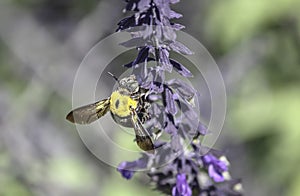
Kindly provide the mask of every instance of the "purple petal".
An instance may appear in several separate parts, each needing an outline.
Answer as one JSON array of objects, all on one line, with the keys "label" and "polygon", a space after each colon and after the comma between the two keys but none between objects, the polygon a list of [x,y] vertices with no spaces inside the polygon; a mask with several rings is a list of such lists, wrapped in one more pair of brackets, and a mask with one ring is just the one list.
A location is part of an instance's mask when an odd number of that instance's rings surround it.
[{"label": "purple petal", "polygon": [[159,60],[161,64],[161,65],[164,69],[165,70],[169,72],[173,71],[172,70],[172,68],[169,58],[169,51],[168,53],[167,49],[159,49]]},{"label": "purple petal", "polygon": [[166,132],[172,135],[176,133],[177,131],[177,129],[175,125],[173,116],[170,114],[166,114],[164,118],[164,125],[165,123],[164,129]]},{"label": "purple petal", "polygon": [[161,15],[159,10],[157,6],[153,7],[155,8],[155,13],[158,20],[161,21],[161,16],[159,15]]},{"label": "purple petal", "polygon": [[134,65],[145,62],[147,60],[149,53],[149,47],[145,47],[141,48],[136,59],[134,60],[133,65]]},{"label": "purple petal", "polygon": [[189,140],[192,140],[195,136],[195,134],[193,132],[193,127],[189,124],[185,122],[186,123],[180,122],[177,123],[178,129],[178,131],[181,136],[181,137],[185,138]]},{"label": "purple petal", "polygon": [[182,146],[180,142],[180,136],[177,134],[175,134],[171,136],[171,147],[174,152],[178,152],[178,151],[182,150]]},{"label": "purple petal", "polygon": [[209,154],[204,156],[203,155],[203,160],[206,165],[207,163],[207,165],[211,163],[214,157],[215,156],[213,156]]},{"label": "purple petal", "polygon": [[224,171],[228,171],[228,167],[226,163],[225,162],[218,159],[218,161],[215,166],[218,170],[224,172]]},{"label": "purple petal", "polygon": [[189,104],[184,102],[185,101],[179,101],[178,106],[179,110],[181,111],[181,115],[180,118],[181,122],[180,124],[184,126],[181,126],[181,130],[189,134],[185,135],[187,134],[183,134],[186,136],[190,136],[189,138],[191,139],[195,137],[195,135],[197,135],[196,131],[197,131],[196,129],[198,125],[199,119],[198,114]]},{"label": "purple petal", "polygon": [[188,123],[191,123],[192,127],[190,128],[195,129],[198,125],[198,113],[192,108],[190,104],[186,103],[181,101],[180,103],[179,101],[179,107],[183,113],[183,114],[186,119],[181,119],[183,120],[184,123],[185,121],[186,120],[187,120]]},{"label": "purple petal", "polygon": [[137,64],[144,63],[142,62],[148,61],[146,62],[152,61],[156,60],[155,59],[151,57],[147,57],[149,56],[149,52],[150,48],[148,47],[143,47],[139,52],[137,58],[135,60],[128,63],[122,66],[125,67],[129,68]]},{"label": "purple petal", "polygon": [[137,169],[141,169],[146,167],[147,165],[147,161],[143,158],[141,158],[135,161],[129,162],[123,162],[118,165],[117,170],[118,171],[120,172],[123,177],[127,179],[131,179],[136,171]]},{"label": "purple petal", "polygon": [[179,2],[181,0],[170,0],[170,3],[175,4]]},{"label": "purple petal", "polygon": [[171,121],[167,121],[164,129],[168,134],[172,135],[177,132],[177,128],[175,126]]},{"label": "purple petal", "polygon": [[172,10],[170,10],[169,15],[169,17],[170,19],[175,18],[177,19],[182,17],[182,14],[180,14]]},{"label": "purple petal", "polygon": [[132,27],[136,25],[135,22],[135,17],[134,15],[129,17],[128,17],[121,20],[118,24],[119,27],[118,28],[116,31],[120,31],[126,29],[130,27]]},{"label": "purple petal", "polygon": [[174,29],[169,26],[165,26],[162,28],[163,36],[164,34],[164,39],[172,41],[175,41],[176,39],[176,34],[174,30]]},{"label": "purple petal", "polygon": [[131,68],[133,65],[133,61],[128,63],[124,65],[122,66],[124,67]]},{"label": "purple petal", "polygon": [[157,117],[162,113],[162,108],[161,107],[163,106],[160,106],[156,103],[154,103],[152,104],[150,109],[151,109],[153,115]]},{"label": "purple petal", "polygon": [[148,94],[148,99],[152,101],[157,101],[161,99],[161,96],[159,95],[154,94],[150,94],[149,96]]},{"label": "purple petal", "polygon": [[164,90],[164,86],[165,76],[163,70],[159,69],[159,67],[156,67],[156,69],[152,70],[150,73],[154,79],[153,78],[152,83],[150,87],[151,87],[150,89],[151,91],[159,94],[163,92]]},{"label": "purple petal", "polygon": [[162,83],[158,82],[151,82],[150,87],[150,91],[155,92],[153,93],[158,93],[159,94],[163,92],[164,88]]},{"label": "purple petal", "polygon": [[172,196],[178,196],[179,194],[175,185],[172,189]]},{"label": "purple petal", "polygon": [[180,63],[172,59],[170,59],[170,62],[178,73],[185,77],[193,77],[192,73],[184,66]]},{"label": "purple petal", "polygon": [[171,9],[170,10],[169,2],[168,2],[164,0],[154,0],[155,4],[159,7],[160,7],[160,10],[162,14],[163,15],[167,17],[169,17],[169,13]]},{"label": "purple petal", "polygon": [[134,74],[135,75],[137,80],[140,85],[144,83],[144,81],[146,81],[148,73],[147,75],[148,68],[147,70],[147,63],[143,62],[145,63],[141,63],[137,65],[136,65],[132,72],[132,74]]},{"label": "purple petal", "polygon": [[192,191],[190,187],[188,185],[188,188],[185,196],[192,196]]},{"label": "purple petal", "polygon": [[141,33],[141,34],[144,40],[145,38],[145,40],[148,39],[148,40],[151,39],[151,35],[153,34],[153,27],[152,23],[154,22],[152,22],[153,20],[151,16],[150,21],[150,25],[143,25],[145,26],[145,30],[142,32]]},{"label": "purple petal", "polygon": [[152,13],[152,9],[149,9],[144,12],[140,13],[140,14],[137,18],[137,25],[135,26],[140,26],[144,24],[149,25],[151,24],[152,17],[153,17]]},{"label": "purple petal", "polygon": [[183,189],[182,185],[186,184],[186,175],[184,174],[178,174],[177,177],[176,185],[177,189],[179,192],[183,192],[182,187]]},{"label": "purple petal", "polygon": [[152,117],[151,119],[146,122],[147,127],[151,128],[149,130],[152,132],[157,132],[157,130],[162,130],[162,127],[161,122],[163,121],[159,121],[159,119],[155,117]]},{"label": "purple petal", "polygon": [[173,115],[175,115],[177,112],[177,110],[174,99],[173,98],[173,94],[171,90],[167,88],[165,90],[164,98],[165,98],[164,102],[165,101],[167,111]]},{"label": "purple petal", "polygon": [[206,135],[208,132],[207,126],[206,126],[200,122],[199,123],[197,130],[200,135]]},{"label": "purple petal", "polygon": [[130,48],[135,47],[141,47],[145,45],[147,41],[145,40],[141,37],[137,37],[133,38],[127,41],[120,43],[121,46],[122,44],[122,46]]},{"label": "purple petal", "polygon": [[125,168],[128,168],[130,163],[128,162],[123,162],[121,163],[120,163],[117,169],[117,171],[119,171],[123,177],[127,179],[131,179],[133,176],[135,172],[136,171],[129,170]]},{"label": "purple petal", "polygon": [[150,89],[152,84],[152,82],[150,81],[144,81],[141,83],[141,87],[146,89]]},{"label": "purple petal", "polygon": [[192,99],[195,94],[196,91],[190,86],[186,83],[181,80],[177,79],[169,80],[167,84],[175,90],[177,91],[180,96],[184,99],[190,101],[188,100]]},{"label": "purple petal", "polygon": [[186,55],[190,55],[194,53],[184,45],[181,43],[177,41],[172,42],[174,43],[170,43],[170,45],[169,45],[172,50],[178,53],[179,53]]},{"label": "purple petal", "polygon": [[214,166],[213,165],[209,165],[208,172],[210,177],[216,182],[223,182],[224,180],[224,178],[222,174],[215,170]]},{"label": "purple petal", "polygon": [[221,174],[224,172],[228,170],[228,168],[227,164],[223,161],[222,161],[213,155],[211,154],[209,154],[202,157],[203,162],[207,167],[208,165],[208,172],[210,177],[216,182],[220,182],[224,181],[224,176]]},{"label": "purple petal", "polygon": [[182,29],[186,27],[185,26],[177,23],[171,23],[172,28],[175,30],[177,30],[177,31]]},{"label": "purple petal", "polygon": [[147,9],[149,7],[150,7],[149,3],[150,5],[150,0],[141,0],[143,1],[138,0],[136,1],[140,1],[138,3],[138,9],[139,11],[143,11]]},{"label": "purple petal", "polygon": [[186,175],[184,174],[178,174],[176,180],[176,190],[175,192],[173,187],[172,194],[172,195],[185,196],[191,196],[192,194],[191,187],[190,189],[188,182],[187,184]]},{"label": "purple petal", "polygon": [[[122,65],[123,67],[130,68],[134,66],[135,64],[134,63],[136,62],[133,61],[130,62],[126,64]],[[146,62],[153,61],[154,61],[154,59],[150,57],[149,57],[145,59],[144,60],[143,62],[148,61]],[[140,62],[136,63],[138,64],[142,62]],[[134,60],[136,61],[136,59]]]},{"label": "purple petal", "polygon": [[175,100],[179,100],[179,95],[177,93],[173,93],[173,99]]}]

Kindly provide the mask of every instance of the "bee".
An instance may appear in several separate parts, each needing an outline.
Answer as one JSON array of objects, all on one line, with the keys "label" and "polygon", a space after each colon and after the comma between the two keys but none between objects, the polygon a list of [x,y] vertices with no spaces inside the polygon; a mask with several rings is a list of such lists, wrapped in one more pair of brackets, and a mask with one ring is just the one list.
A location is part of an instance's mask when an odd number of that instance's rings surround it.
[{"label": "bee", "polygon": [[109,110],[112,117],[115,122],[125,127],[130,127],[134,129],[135,133],[135,140],[137,144],[141,149],[150,153],[154,154],[154,146],[150,135],[148,131],[143,127],[143,123],[151,117],[149,117],[148,108],[150,107],[150,103],[146,99],[147,90],[140,87],[136,79],[135,75],[131,75],[122,79],[119,81],[113,74],[109,73],[118,83],[119,85],[116,90],[112,92],[111,96],[106,99],[98,101],[94,103],[83,106],[73,110],[66,115],[66,119],[73,123],[82,124],[89,124],[95,121],[105,115]]}]

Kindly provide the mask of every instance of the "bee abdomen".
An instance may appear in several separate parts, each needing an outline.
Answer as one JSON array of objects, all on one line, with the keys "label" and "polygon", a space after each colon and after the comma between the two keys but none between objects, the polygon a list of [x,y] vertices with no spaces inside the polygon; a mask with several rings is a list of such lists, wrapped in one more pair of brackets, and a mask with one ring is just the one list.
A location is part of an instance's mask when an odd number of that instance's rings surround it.
[{"label": "bee abdomen", "polygon": [[143,150],[148,152],[152,154],[154,154],[155,150],[154,151],[154,146],[150,137],[151,136],[142,136],[136,135],[136,142],[139,147]]}]

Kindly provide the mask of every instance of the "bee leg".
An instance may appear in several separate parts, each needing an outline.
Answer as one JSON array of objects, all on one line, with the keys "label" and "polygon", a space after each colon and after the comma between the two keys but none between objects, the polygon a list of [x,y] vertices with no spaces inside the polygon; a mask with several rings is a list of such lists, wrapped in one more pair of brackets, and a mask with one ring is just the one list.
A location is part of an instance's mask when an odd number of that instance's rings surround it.
[{"label": "bee leg", "polygon": [[154,154],[155,150],[154,149],[154,145],[152,141],[151,137],[148,131],[143,127],[141,122],[135,110],[133,109],[131,109],[131,120],[134,127],[134,129],[136,137],[136,142],[140,149],[141,149],[152,154]]},{"label": "bee leg", "polygon": [[142,113],[141,120],[142,125],[143,124],[150,119],[150,115],[146,113]]},{"label": "bee leg", "polygon": [[138,146],[143,150],[152,154],[154,154],[155,153],[154,146],[153,144],[150,136],[142,136],[136,135],[136,139],[135,139]]}]

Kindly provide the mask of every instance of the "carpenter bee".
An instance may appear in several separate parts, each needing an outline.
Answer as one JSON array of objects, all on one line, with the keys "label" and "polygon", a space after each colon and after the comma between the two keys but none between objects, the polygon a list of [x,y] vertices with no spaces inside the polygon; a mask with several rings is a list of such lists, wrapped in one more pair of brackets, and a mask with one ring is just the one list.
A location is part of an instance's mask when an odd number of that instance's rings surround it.
[{"label": "carpenter bee", "polygon": [[147,90],[140,87],[136,79],[135,75],[131,75],[120,80],[110,73],[108,74],[112,75],[119,85],[115,91],[113,91],[110,97],[106,99],[87,105],[78,108],[71,111],[66,117],[66,119],[73,123],[82,124],[88,124],[93,122],[105,115],[110,110],[111,115],[115,122],[123,126],[128,127],[133,127],[135,132],[135,140],[138,146],[143,150],[153,154],[154,152],[154,146],[150,135],[148,131],[143,127],[143,123],[151,117],[149,117],[148,108],[150,107],[150,103],[146,99]]}]

